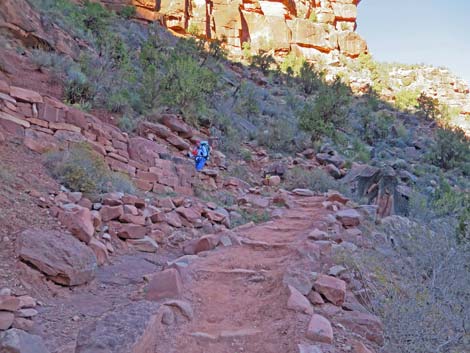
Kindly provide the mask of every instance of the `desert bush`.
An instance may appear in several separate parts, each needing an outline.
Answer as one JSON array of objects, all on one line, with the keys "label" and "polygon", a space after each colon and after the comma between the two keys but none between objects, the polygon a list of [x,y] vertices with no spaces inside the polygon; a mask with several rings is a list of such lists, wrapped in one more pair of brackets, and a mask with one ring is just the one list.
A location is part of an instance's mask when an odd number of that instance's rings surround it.
[{"label": "desert bush", "polygon": [[242,50],[243,58],[248,61],[251,61],[252,55],[251,46],[249,42],[243,42],[242,45]]},{"label": "desert bush", "polygon": [[295,141],[296,134],[298,130],[295,122],[281,119],[267,121],[264,128],[260,128],[259,132],[256,137],[258,144],[267,148],[274,152],[289,153],[295,152],[297,148]]},{"label": "desert bush", "polygon": [[466,136],[464,131],[458,127],[444,126],[436,129],[435,142],[431,148],[431,150],[428,155],[429,160],[435,165],[444,169],[449,170],[455,168],[459,168],[464,175],[470,175],[470,139]]},{"label": "desert bush", "polygon": [[390,130],[394,122],[394,119],[392,115],[385,112],[379,112],[367,114],[363,117],[362,122],[363,126],[362,127],[363,137],[366,142],[372,145],[379,141],[383,140],[390,136]]},{"label": "desert bush", "polygon": [[418,90],[414,90],[404,89],[405,90],[398,91],[395,95],[395,106],[399,109],[405,111],[410,111],[415,110],[418,104],[419,91]]},{"label": "desert bush", "polygon": [[436,118],[440,115],[439,106],[439,101],[438,99],[427,96],[423,91],[418,98],[417,100],[418,106],[418,113],[419,113],[428,119],[436,120]]},{"label": "desert bush", "polygon": [[296,55],[294,52],[290,52],[284,59],[280,66],[281,71],[285,73],[289,73],[289,71],[291,75],[299,75],[301,69],[305,62],[305,58],[301,56]]},{"label": "desert bush", "polygon": [[256,68],[260,70],[265,74],[267,74],[271,68],[276,62],[273,56],[264,50],[260,50],[259,53],[251,57],[251,66]]},{"label": "desert bush", "polygon": [[311,21],[315,23],[318,21],[317,16],[315,10],[316,9],[313,9],[310,14],[309,19]]},{"label": "desert bush", "polygon": [[305,94],[311,94],[315,91],[319,89],[324,84],[323,79],[323,75],[316,70],[313,64],[304,61],[299,71],[298,79]]},{"label": "desert bush", "polygon": [[68,150],[56,152],[51,152],[45,156],[45,164],[56,179],[71,190],[83,192],[89,194],[96,194],[113,191],[134,192],[134,187],[128,177],[122,174],[110,171],[103,158],[95,152],[87,144],[77,144]]},{"label": "desert bush", "polygon": [[216,85],[216,78],[213,72],[203,67],[200,67],[197,61],[189,56],[174,55],[166,63],[166,73],[163,77],[160,83],[160,98],[162,103],[182,112],[185,119],[192,124],[196,124],[198,119],[203,113],[207,111],[207,96],[212,93]]},{"label": "desert bush", "polygon": [[85,75],[79,71],[74,71],[76,72],[71,73],[67,80],[65,84],[64,93],[66,102],[73,104],[77,104],[84,105],[92,101],[94,96],[94,90],[91,83]]},{"label": "desert bush", "polygon": [[300,167],[295,167],[289,170],[288,170],[284,178],[283,185],[288,190],[292,190],[298,188],[304,188],[319,192],[325,192],[331,189],[338,190],[342,188],[338,182],[332,177],[328,173],[321,169],[306,170]]},{"label": "desert bush", "polygon": [[369,70],[373,84],[373,90],[380,95],[382,91],[390,86],[390,79],[389,70],[386,64],[380,63],[374,60],[370,54],[361,54],[357,60],[357,64],[353,64],[352,70]]},{"label": "desert bush", "polygon": [[260,111],[260,102],[261,98],[258,91],[255,86],[251,83],[247,82],[242,82],[239,87],[236,98],[237,104],[235,109],[240,115],[245,115],[249,118],[259,113]]},{"label": "desert bush", "polygon": [[[381,230],[385,237],[378,246],[388,247],[388,251],[376,252],[364,251],[348,258],[350,262],[356,262],[352,266],[357,274],[364,279],[367,295],[362,298],[370,310],[382,317],[385,328],[386,339],[385,350],[409,353],[462,352],[469,341],[467,324],[470,320],[470,308],[467,304],[470,299],[470,254],[468,246],[458,245],[451,228],[444,221],[434,230],[402,217],[394,216],[383,221]],[[375,281],[367,280],[366,273],[374,273]],[[386,238],[389,245],[382,243]]]},{"label": "desert bush", "polygon": [[119,12],[119,15],[126,19],[129,19],[136,15],[136,9],[135,7],[131,5],[126,5],[128,6],[124,6]]},{"label": "desert bush", "polygon": [[299,122],[300,128],[310,133],[313,141],[317,140],[324,136],[331,137],[335,135],[336,129],[342,129],[346,126],[350,100],[350,90],[337,78],[332,84],[325,84],[320,87],[314,103],[311,100],[307,102],[299,114]]}]

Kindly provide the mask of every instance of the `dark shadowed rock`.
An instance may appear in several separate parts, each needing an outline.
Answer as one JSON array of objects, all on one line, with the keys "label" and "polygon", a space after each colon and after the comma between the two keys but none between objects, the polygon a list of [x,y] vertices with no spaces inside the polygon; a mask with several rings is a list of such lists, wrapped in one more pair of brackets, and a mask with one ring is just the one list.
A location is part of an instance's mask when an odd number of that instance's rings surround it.
[{"label": "dark shadowed rock", "polygon": [[140,301],[112,311],[100,319],[81,329],[78,334],[75,353],[152,353],[156,351],[157,342],[160,338],[159,330],[160,324],[158,310],[160,306],[156,303],[144,301]]},{"label": "dark shadowed rock", "polygon": [[17,250],[19,258],[27,263],[31,264],[40,271],[47,275],[53,281],[63,285],[72,286],[87,283],[93,279],[97,265],[97,261],[93,251],[70,234],[56,231],[51,231],[28,229],[21,233],[17,240]]},{"label": "dark shadowed rock", "polygon": [[32,335],[24,331],[14,328],[0,334],[0,352],[5,353],[49,353],[45,346],[41,337],[34,335]]}]

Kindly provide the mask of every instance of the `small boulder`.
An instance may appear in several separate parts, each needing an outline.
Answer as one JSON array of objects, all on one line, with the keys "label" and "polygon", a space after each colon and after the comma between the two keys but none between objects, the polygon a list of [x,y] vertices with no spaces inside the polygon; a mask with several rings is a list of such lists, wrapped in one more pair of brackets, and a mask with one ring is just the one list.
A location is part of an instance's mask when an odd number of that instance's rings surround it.
[{"label": "small boulder", "polygon": [[315,291],[311,291],[308,295],[308,298],[310,302],[314,305],[321,305],[325,303],[325,302],[319,293]]},{"label": "small boulder", "polygon": [[146,227],[141,225],[133,224],[130,223],[126,224],[122,224],[119,228],[117,234],[120,238],[125,239],[141,239],[145,237],[148,231]]},{"label": "small boulder", "polygon": [[316,241],[321,240],[319,241],[327,240],[330,238],[328,234],[327,233],[316,228],[315,229],[310,232],[309,231],[308,238]]},{"label": "small boulder", "polygon": [[104,264],[108,261],[108,253],[106,245],[97,239],[93,238],[92,239],[88,245],[93,251],[97,259],[97,262],[100,266]]},{"label": "small boulder", "polygon": [[28,332],[30,332],[33,330],[34,326],[34,321],[30,319],[26,318],[16,317],[13,322],[12,327],[14,328]]},{"label": "small boulder", "polygon": [[15,315],[22,318],[31,318],[37,315],[38,313],[38,311],[34,309],[30,308],[26,309],[21,309],[17,311]]},{"label": "small boulder", "polygon": [[181,297],[182,291],[182,284],[179,272],[176,269],[170,268],[155,274],[151,277],[148,285],[146,289],[146,293],[145,298],[152,301],[157,301],[161,299],[176,299]]},{"label": "small boulder", "polygon": [[313,191],[308,189],[301,189],[297,188],[292,191],[292,193],[299,196],[303,196],[308,197],[313,196],[315,195]]},{"label": "small boulder", "polygon": [[10,353],[48,353],[50,352],[46,347],[41,337],[39,336],[30,334],[20,329],[13,328],[0,334],[0,352]]},{"label": "small boulder", "polygon": [[0,311],[0,330],[6,330],[10,328],[13,322],[15,317],[13,313],[8,311]]},{"label": "small boulder", "polygon": [[307,329],[306,337],[314,341],[329,344],[333,344],[333,330],[330,322],[324,317],[317,314],[312,315],[312,316]]},{"label": "small boulder", "polygon": [[346,268],[340,265],[336,265],[330,268],[328,273],[330,276],[337,277],[339,276],[347,270]]},{"label": "small boulder", "polygon": [[20,299],[16,297],[12,296],[0,296],[0,311],[7,311],[14,312],[20,308]]},{"label": "small boulder", "polygon": [[100,212],[102,221],[107,222],[116,219],[120,218],[123,214],[124,213],[123,209],[123,205],[119,205],[115,206],[103,205],[99,211]]},{"label": "small boulder", "polygon": [[347,209],[345,210],[341,210],[336,213],[336,217],[342,224],[345,228],[354,227],[358,226],[361,222],[362,218],[361,216],[356,210],[352,209]]},{"label": "small boulder", "polygon": [[333,164],[329,164],[325,166],[325,169],[328,174],[334,178],[337,179],[341,178],[342,175],[340,170],[334,165]]},{"label": "small boulder", "polygon": [[18,298],[20,302],[19,307],[20,309],[27,308],[35,308],[37,304],[36,300],[30,296],[26,295],[18,297]]},{"label": "small boulder", "polygon": [[344,303],[346,292],[346,283],[342,280],[330,276],[324,275],[320,275],[314,283],[314,287],[316,291],[320,293],[329,301],[335,305],[340,306]]},{"label": "small boulder", "polygon": [[293,287],[289,285],[288,287],[289,291],[289,296],[287,304],[287,308],[292,310],[295,311],[311,315],[313,314],[313,308],[312,306],[306,297],[301,294],[298,290]]},{"label": "small boulder", "polygon": [[280,185],[281,181],[281,180],[280,176],[276,175],[275,175],[268,177],[268,182],[267,182],[269,186],[276,186]]},{"label": "small boulder", "polygon": [[126,241],[131,245],[137,250],[143,252],[155,253],[158,249],[159,247],[156,241],[148,236],[144,236],[144,238],[140,239],[130,239]]},{"label": "small boulder", "polygon": [[94,233],[93,217],[90,210],[86,208],[76,205],[71,205],[71,207],[67,207],[64,211],[59,212],[59,216],[58,217],[61,223],[76,237],[87,244],[90,243],[92,237]]}]

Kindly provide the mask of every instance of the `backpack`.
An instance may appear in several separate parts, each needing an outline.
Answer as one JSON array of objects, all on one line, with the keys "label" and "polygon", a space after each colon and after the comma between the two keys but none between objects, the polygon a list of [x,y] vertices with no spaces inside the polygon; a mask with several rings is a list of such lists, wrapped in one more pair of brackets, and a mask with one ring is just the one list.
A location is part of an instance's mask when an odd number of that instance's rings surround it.
[{"label": "backpack", "polygon": [[202,157],[206,158],[208,161],[210,153],[211,149],[208,142],[206,141],[201,141],[199,146],[204,153],[203,152]]}]

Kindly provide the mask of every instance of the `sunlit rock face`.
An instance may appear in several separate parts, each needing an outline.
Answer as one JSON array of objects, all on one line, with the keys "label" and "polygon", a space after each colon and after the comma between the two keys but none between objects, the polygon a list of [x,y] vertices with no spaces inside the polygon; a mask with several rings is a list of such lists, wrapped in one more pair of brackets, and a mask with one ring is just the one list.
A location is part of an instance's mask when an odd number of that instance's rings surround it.
[{"label": "sunlit rock face", "polygon": [[208,38],[225,40],[230,51],[234,54],[240,53],[244,43],[248,43],[252,50],[273,50],[277,55],[293,51],[308,58],[321,54],[342,54],[354,58],[367,51],[367,43],[355,32],[358,0],[284,0],[276,1],[254,0],[115,0],[105,0],[101,2],[114,9],[127,5],[136,5],[136,17],[148,21],[159,21],[170,30],[182,34],[188,33],[201,35]]}]

